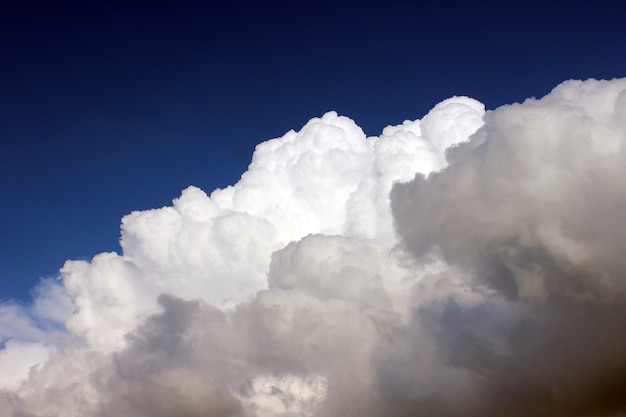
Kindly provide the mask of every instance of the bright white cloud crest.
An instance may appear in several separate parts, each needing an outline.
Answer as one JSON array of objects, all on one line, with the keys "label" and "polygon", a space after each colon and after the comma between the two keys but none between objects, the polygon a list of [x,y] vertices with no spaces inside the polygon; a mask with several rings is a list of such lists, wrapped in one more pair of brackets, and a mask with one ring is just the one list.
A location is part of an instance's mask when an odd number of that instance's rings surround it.
[{"label": "bright white cloud crest", "polygon": [[[207,195],[196,187],[187,188],[171,207],[132,213],[122,219],[122,254],[104,253],[89,261],[67,261],[59,283],[44,281],[31,308],[2,305],[2,330],[0,414],[10,416],[275,416],[506,415],[614,415],[626,406],[618,397],[626,385],[618,372],[626,369],[624,336],[610,337],[623,323],[626,267],[620,254],[625,246],[626,182],[626,80],[564,82],[546,97],[485,112],[483,104],[466,97],[454,97],[436,105],[423,119],[386,127],[380,137],[367,137],[353,121],[331,112],[308,122],[301,130],[257,145],[251,164],[238,183]],[[553,359],[555,336],[574,344],[586,334],[605,344],[601,359],[585,344],[562,357],[576,361],[582,369],[565,378],[566,359]],[[539,358],[536,366],[521,367],[522,358]],[[575,401],[563,401],[560,392],[577,396]],[[65,319],[66,334],[57,330]]]}]

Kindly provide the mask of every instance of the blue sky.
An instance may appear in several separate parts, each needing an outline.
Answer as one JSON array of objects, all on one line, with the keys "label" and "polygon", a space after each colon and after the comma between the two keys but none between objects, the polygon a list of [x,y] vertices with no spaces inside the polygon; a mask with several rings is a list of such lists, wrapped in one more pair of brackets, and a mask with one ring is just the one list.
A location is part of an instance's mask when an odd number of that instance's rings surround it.
[{"label": "blue sky", "polygon": [[615,2],[525,2],[519,5],[438,3],[426,7],[407,2],[326,3],[208,4],[189,2],[142,2],[78,5],[15,4],[1,6],[0,147],[0,299],[25,300],[38,278],[55,275],[66,259],[88,259],[100,252],[118,250],[119,221],[128,212],[166,206],[189,184],[208,191],[234,183],[246,168],[256,144],[302,126],[308,120],[332,109],[353,119],[370,135],[379,134],[384,126],[422,117],[437,102],[454,95],[467,95],[484,102],[488,109],[548,93],[557,83],[570,78],[612,78],[626,75],[624,13]]}]

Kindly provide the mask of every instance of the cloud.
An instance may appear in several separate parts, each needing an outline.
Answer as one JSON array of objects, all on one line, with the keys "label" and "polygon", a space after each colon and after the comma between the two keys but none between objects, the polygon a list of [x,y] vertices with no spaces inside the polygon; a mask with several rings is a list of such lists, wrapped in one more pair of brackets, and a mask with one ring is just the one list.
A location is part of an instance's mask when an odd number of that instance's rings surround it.
[{"label": "cloud", "polygon": [[[626,182],[626,133],[625,116],[626,80],[564,82],[545,98],[502,107],[485,115],[485,126],[468,142],[449,150],[450,166],[442,171],[393,187],[391,205],[404,248],[419,258],[435,251],[448,263],[469,272],[469,287],[486,287],[512,307],[530,309],[502,325],[492,322],[497,315],[490,300],[470,309],[453,298],[445,305],[422,306],[420,314],[447,348],[448,360],[460,367],[479,367],[487,376],[483,389],[499,415],[605,415],[626,409],[626,338],[623,331],[626,320],[626,265],[622,251],[626,244]],[[499,346],[490,341],[498,338]]]},{"label": "cloud", "polygon": [[66,317],[53,306],[68,296],[73,310],[63,337],[50,338],[51,329],[10,318],[29,316],[22,307],[5,303],[2,317],[15,324],[0,358],[8,358],[21,348],[26,359],[21,378],[6,378],[0,391],[0,414],[11,416],[306,416],[576,416],[617,416],[625,411],[624,303],[626,267],[620,253],[626,245],[623,217],[625,205],[626,80],[600,81],[565,81],[546,97],[485,112],[481,103],[466,97],[454,97],[436,105],[423,119],[386,127],[379,137],[366,137],[354,121],[331,112],[308,122],[303,128],[257,146],[250,165],[237,184],[208,194],[191,186],[170,207],[128,214],[122,221],[121,254],[103,252],[90,262],[68,261],[61,271],[63,285],[42,289],[31,311],[57,321]]},{"label": "cloud", "polygon": [[17,340],[9,340],[0,352],[0,361],[2,372],[0,375],[0,385],[13,390],[17,389],[22,382],[28,379],[29,373],[32,369],[36,369],[40,367],[48,361],[50,354],[48,347],[41,343],[25,342]]},{"label": "cloud", "polygon": [[74,307],[68,295],[59,281],[55,279],[42,279],[32,291],[33,301],[31,305],[22,305],[12,302],[7,302],[0,304],[0,342],[4,348],[0,352],[0,387],[16,388],[19,384],[27,379],[31,369],[41,367],[48,359],[58,343],[65,337],[64,323],[73,313]]}]

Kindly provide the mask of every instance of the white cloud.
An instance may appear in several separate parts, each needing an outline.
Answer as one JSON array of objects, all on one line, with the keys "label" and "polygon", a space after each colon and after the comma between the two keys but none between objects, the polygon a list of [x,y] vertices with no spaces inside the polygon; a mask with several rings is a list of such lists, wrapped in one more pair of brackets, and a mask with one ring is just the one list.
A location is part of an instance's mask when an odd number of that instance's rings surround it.
[{"label": "white cloud", "polygon": [[[122,219],[122,254],[102,253],[89,262],[68,260],[61,272],[67,298],[58,286],[41,287],[31,311],[8,303],[2,306],[6,343],[1,362],[20,351],[13,377],[1,380],[0,413],[8,415],[62,416],[213,416],[446,415],[450,416],[533,415],[541,404],[547,415],[607,415],[625,405],[614,397],[600,397],[594,388],[624,389],[618,373],[626,369],[625,340],[616,330],[623,324],[624,266],[621,253],[626,241],[623,224],[624,198],[626,80],[565,82],[544,98],[485,112],[481,102],[458,96],[438,104],[422,119],[386,127],[380,137],[366,137],[354,121],[331,112],[308,122],[302,129],[258,145],[250,165],[237,184],[210,194],[191,186],[170,207],[133,213]],[[77,311],[66,321],[68,335],[57,343],[50,336],[52,329],[31,320],[56,322],[66,317],[68,304]],[[603,344],[597,356],[590,343],[579,343],[579,334]],[[581,368],[566,379],[567,360],[578,361]],[[569,353],[560,355],[554,344],[567,340]],[[562,401],[555,391],[575,400]]]},{"label": "white cloud", "polygon": [[446,122],[437,122],[438,118],[460,120],[450,142],[465,140],[478,128],[484,110],[481,104],[464,96],[444,101],[428,115],[434,136],[417,135],[419,120],[396,127],[387,127],[381,138],[366,138],[361,129],[351,120],[331,112],[310,121],[298,132],[290,131],[282,137],[258,144],[248,170],[234,186],[214,191],[210,197],[196,187],[187,188],[171,207],[132,213],[122,220],[122,255],[104,254],[96,256],[92,263],[68,261],[62,271],[65,284],[79,310],[67,324],[72,332],[85,338],[92,347],[107,351],[123,345],[123,335],[156,310],[156,297],[163,292],[219,304],[229,300],[240,301],[266,287],[266,278],[272,253],[293,241],[314,233],[332,234],[378,239],[391,246],[395,242],[388,198],[393,182],[411,179],[416,170],[430,170],[443,167],[443,148],[432,145],[446,129]]},{"label": "white cloud", "polygon": [[28,342],[24,342],[17,340],[10,340],[0,352],[0,386],[13,390],[18,389],[20,384],[28,379],[28,375],[32,368],[34,372],[47,361],[50,355],[50,351],[48,347],[39,343]]}]

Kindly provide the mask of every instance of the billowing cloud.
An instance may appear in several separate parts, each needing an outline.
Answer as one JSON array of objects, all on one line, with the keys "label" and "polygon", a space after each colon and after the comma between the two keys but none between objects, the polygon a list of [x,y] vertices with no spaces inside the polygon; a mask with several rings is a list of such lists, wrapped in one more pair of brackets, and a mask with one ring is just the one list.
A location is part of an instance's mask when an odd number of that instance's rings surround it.
[{"label": "billowing cloud", "polygon": [[[622,252],[626,244],[626,80],[564,82],[544,98],[488,111],[476,100],[457,96],[438,104],[422,119],[384,128],[381,136],[368,138],[352,120],[332,112],[310,121],[301,129],[258,145],[249,168],[236,185],[207,194],[191,186],[170,207],[131,213],[122,220],[121,254],[103,253],[90,262],[67,261],[58,282],[42,286],[32,307],[3,304],[0,317],[13,326],[3,333],[0,367],[14,375],[1,379],[0,414],[11,416],[312,416],[616,416],[626,412],[626,335],[626,266]],[[63,334],[51,324],[66,320]],[[19,370],[12,371],[15,356],[19,352]]]},{"label": "billowing cloud", "polygon": [[469,288],[483,287],[510,311],[518,307],[526,311],[503,322],[489,298],[473,308],[452,297],[444,304],[422,306],[418,314],[434,331],[450,362],[462,368],[478,367],[486,376],[482,387],[498,415],[603,415],[626,410],[626,256],[626,122],[626,80],[564,82],[545,98],[502,107],[486,115],[484,127],[466,143],[449,150],[450,167],[426,177],[418,174],[413,181],[395,186],[391,194],[391,205],[404,248],[418,258],[434,253],[468,273]]}]

